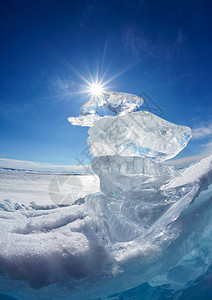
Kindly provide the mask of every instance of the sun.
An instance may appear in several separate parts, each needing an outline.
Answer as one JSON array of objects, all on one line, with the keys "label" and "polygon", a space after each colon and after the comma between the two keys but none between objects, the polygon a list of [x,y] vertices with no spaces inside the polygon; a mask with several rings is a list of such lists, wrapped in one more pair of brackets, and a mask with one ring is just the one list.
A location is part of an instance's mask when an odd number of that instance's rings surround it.
[{"label": "sun", "polygon": [[79,94],[86,94],[91,97],[96,98],[101,98],[101,96],[104,96],[104,92],[105,93],[112,88],[113,88],[110,84],[111,82],[129,69],[129,67],[123,70],[122,70],[108,78],[106,81],[105,78],[108,72],[108,68],[103,74],[99,75],[99,65],[97,68],[96,72],[96,76],[93,76],[90,72],[88,68],[87,69],[87,76],[85,76],[72,66],[70,66],[72,71],[77,77],[83,81],[84,82],[79,84],[80,88],[79,90],[74,93]]},{"label": "sun", "polygon": [[103,85],[102,85],[98,83],[92,83],[94,84],[90,84],[90,88],[89,89],[92,95],[95,96],[100,96],[102,94],[103,90]]},{"label": "sun", "polygon": [[87,74],[86,76],[82,74],[76,69],[72,66],[69,65],[70,68],[72,73],[76,75],[82,82],[83,83],[78,83],[77,81],[73,81],[73,84],[74,83],[79,86],[79,90],[73,93],[77,94],[86,94],[86,98],[88,96],[92,98],[101,98],[105,96],[105,94],[113,88],[110,83],[124,73],[130,68],[133,66],[128,67],[109,77],[108,78],[108,74],[109,68],[105,71],[100,73],[100,63],[98,63],[95,76],[91,74],[90,70],[85,66],[87,70]]}]

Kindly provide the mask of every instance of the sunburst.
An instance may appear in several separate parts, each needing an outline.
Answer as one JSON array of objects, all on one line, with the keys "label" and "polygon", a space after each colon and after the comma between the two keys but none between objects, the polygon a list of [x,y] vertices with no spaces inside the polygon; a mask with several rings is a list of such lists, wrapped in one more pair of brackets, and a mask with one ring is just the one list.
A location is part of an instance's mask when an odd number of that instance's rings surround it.
[{"label": "sunburst", "polygon": [[79,92],[78,93],[82,94],[86,94],[91,97],[97,97],[101,96],[101,94],[109,90],[111,90],[112,86],[110,84],[113,80],[117,78],[122,74],[126,72],[130,67],[127,68],[110,77],[109,79],[105,80],[105,79],[107,72],[106,72],[101,76],[99,76],[99,71],[97,67],[96,76],[92,76],[89,70],[87,70],[88,72],[88,76],[83,76],[79,71],[72,67],[72,72],[85,83],[83,84],[79,84],[80,88],[81,87]]},{"label": "sunburst", "polygon": [[95,96],[100,96],[102,94],[104,90],[104,86],[98,83],[93,83],[95,84],[90,84],[90,88],[89,88],[92,95]]}]

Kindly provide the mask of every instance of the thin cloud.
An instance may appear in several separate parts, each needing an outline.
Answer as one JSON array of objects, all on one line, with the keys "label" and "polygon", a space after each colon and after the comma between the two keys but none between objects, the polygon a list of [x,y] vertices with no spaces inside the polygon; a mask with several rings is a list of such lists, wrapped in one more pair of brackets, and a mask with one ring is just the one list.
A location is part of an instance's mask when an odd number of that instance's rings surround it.
[{"label": "thin cloud", "polygon": [[184,48],[184,42],[185,38],[182,32],[178,32],[173,36],[172,40],[167,40],[164,36],[159,36],[152,42],[139,27],[134,24],[132,25],[128,24],[123,26],[121,30],[122,34],[122,38],[121,41],[123,50],[129,55],[138,61],[142,60],[144,58],[155,58],[158,60],[162,60],[171,61],[174,57],[179,56]]},{"label": "thin cloud", "polygon": [[208,137],[212,135],[212,123],[207,126],[202,126],[198,128],[193,129],[192,134],[193,138],[195,139],[199,139]]},{"label": "thin cloud", "polygon": [[94,3],[90,3],[82,7],[81,12],[80,18],[78,23],[80,28],[86,28],[86,26],[90,25],[90,23],[92,20],[92,16],[95,10],[96,6],[97,5],[93,2]]},{"label": "thin cloud", "polygon": [[92,169],[90,169],[90,165],[60,165],[45,163],[29,161],[10,159],[0,158],[0,167],[3,168],[11,168],[16,169],[33,170],[50,171],[69,172],[77,172],[75,171],[82,172],[87,172]]},{"label": "thin cloud", "polygon": [[151,56],[153,50],[147,39],[146,39],[137,27],[128,25],[125,25],[122,29],[122,42],[124,51],[131,55],[133,57],[137,60],[140,60],[142,54],[149,56]]},{"label": "thin cloud", "polygon": [[70,96],[73,92],[73,94],[76,92],[77,84],[73,79],[69,78],[70,79],[65,78],[55,77],[50,80],[50,89],[52,90],[61,96]]}]

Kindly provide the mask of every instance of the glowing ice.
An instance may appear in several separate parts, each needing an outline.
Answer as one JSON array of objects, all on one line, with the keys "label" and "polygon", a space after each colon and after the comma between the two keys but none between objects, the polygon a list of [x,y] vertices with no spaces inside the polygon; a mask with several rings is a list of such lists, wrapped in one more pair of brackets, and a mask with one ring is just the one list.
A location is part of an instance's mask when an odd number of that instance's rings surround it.
[{"label": "glowing ice", "polygon": [[[94,157],[99,156],[111,155],[132,156],[139,156],[151,158],[162,161],[176,156],[187,144],[191,136],[191,128],[184,126],[180,126],[167,121],[147,111],[138,111],[141,107],[143,103],[143,99],[138,96],[124,93],[108,92],[102,92],[101,94],[94,96],[86,103],[81,108],[81,115],[78,117],[69,117],[68,119],[73,125],[90,126],[88,142],[89,150]],[[115,112],[116,116],[110,116],[100,117],[98,113],[101,106],[105,106],[111,111]]]},{"label": "glowing ice", "polygon": [[74,125],[87,126],[93,126],[96,120],[100,118],[98,115],[99,109],[103,106],[107,107],[111,111],[118,115],[123,115],[131,112],[136,111],[140,108],[144,101],[141,97],[134,95],[125,93],[115,92],[111,92],[103,92],[97,95],[93,95],[90,100],[81,107],[81,115],[78,117],[69,117],[68,120],[70,122]]}]

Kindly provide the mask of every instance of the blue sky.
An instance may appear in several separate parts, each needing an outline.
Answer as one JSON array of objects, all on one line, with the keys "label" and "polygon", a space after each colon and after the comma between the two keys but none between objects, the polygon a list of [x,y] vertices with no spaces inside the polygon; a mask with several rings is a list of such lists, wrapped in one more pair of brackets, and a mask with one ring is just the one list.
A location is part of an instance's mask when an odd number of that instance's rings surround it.
[{"label": "blue sky", "polygon": [[88,70],[94,77],[98,67],[100,75],[106,72],[105,80],[114,78],[107,87],[111,90],[139,94],[144,90],[164,112],[163,118],[177,124],[190,126],[193,130],[193,138],[188,145],[176,158],[193,160],[212,152],[212,79],[212,43],[211,36],[212,28],[212,1],[180,1],[144,1],[109,1],[46,1],[12,1],[1,1],[0,20],[1,25],[0,40],[0,124],[1,128],[0,143],[0,157],[9,160],[13,164],[17,160],[63,165],[77,165],[80,161],[89,165],[90,159],[81,153],[86,147],[87,128],[73,126],[67,121],[67,117],[79,115],[81,105],[88,100],[87,95],[79,93],[84,83],[77,72],[88,78]]}]

